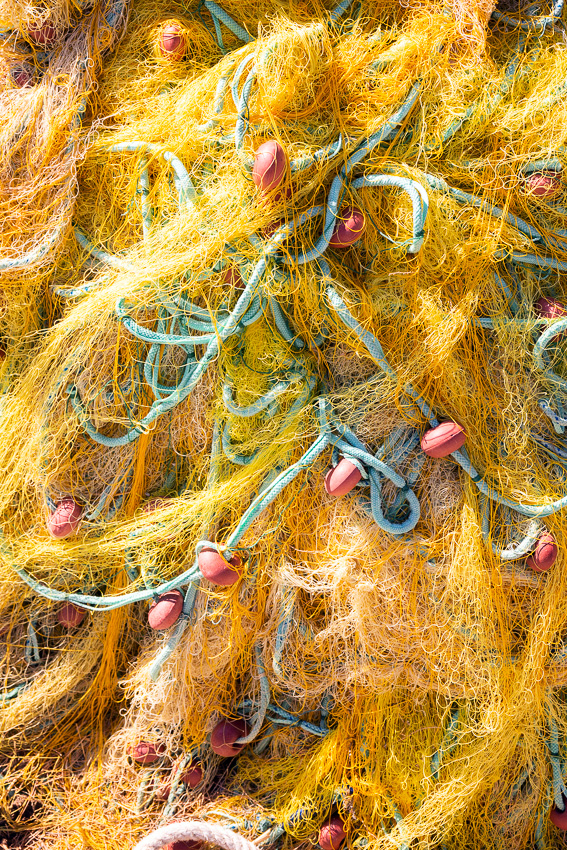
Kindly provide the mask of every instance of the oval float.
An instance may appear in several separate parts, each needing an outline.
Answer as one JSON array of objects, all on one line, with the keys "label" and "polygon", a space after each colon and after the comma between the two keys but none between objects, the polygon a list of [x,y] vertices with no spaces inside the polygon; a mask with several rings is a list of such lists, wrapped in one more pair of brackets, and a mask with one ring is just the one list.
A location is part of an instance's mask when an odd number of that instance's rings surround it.
[{"label": "oval float", "polygon": [[177,589],[161,594],[157,601],[153,602],[148,612],[148,622],[151,628],[155,630],[164,630],[168,629],[176,623],[181,615],[184,602],[183,594]]},{"label": "oval float", "polygon": [[56,615],[58,623],[65,628],[70,629],[78,627],[84,620],[87,614],[86,610],[70,602],[65,602],[58,610]]},{"label": "oval float", "polygon": [[19,88],[24,88],[31,87],[35,81],[35,74],[33,69],[28,64],[20,64],[12,67],[10,71],[10,78],[13,84]]},{"label": "oval float", "polygon": [[534,553],[527,558],[526,565],[536,571],[541,572],[547,571],[555,563],[558,553],[558,547],[554,537],[549,533],[546,532],[538,539]]},{"label": "oval float", "polygon": [[466,433],[463,427],[454,421],[446,421],[433,428],[426,431],[421,440],[421,447],[425,454],[434,458],[443,458],[448,456],[462,447],[466,440]]},{"label": "oval float", "polygon": [[556,319],[565,317],[567,314],[567,309],[561,302],[556,299],[542,296],[534,304],[534,308],[536,313],[539,317],[551,319]]},{"label": "oval float", "polygon": [[[187,787],[193,789],[203,780],[203,771],[200,765],[195,765],[186,770],[181,776],[180,779]],[[172,776],[171,778],[162,782],[159,786],[156,792],[156,798],[163,801],[168,799],[171,791],[171,782]]]},{"label": "oval float", "polygon": [[546,199],[554,196],[561,190],[561,178],[560,174],[554,171],[544,171],[540,172],[534,172],[526,177],[524,186],[527,193],[536,197]]},{"label": "oval float", "polygon": [[82,508],[70,497],[66,497],[58,502],[54,511],[49,518],[47,522],[47,529],[51,536],[56,539],[62,539],[74,533],[77,529],[80,523],[82,515]]},{"label": "oval float", "polygon": [[129,748],[129,754],[136,763],[143,765],[149,765],[154,763],[159,760],[165,751],[165,746],[162,744],[157,744],[141,741]]},{"label": "oval float", "polygon": [[279,219],[269,223],[264,227],[262,229],[262,234],[266,239],[270,239],[279,228],[285,224],[285,220]]},{"label": "oval float", "polygon": [[203,548],[198,555],[198,565],[203,577],[217,585],[227,587],[237,583],[243,572],[243,562],[241,557],[236,554],[228,561],[215,549],[209,548]]},{"label": "oval float", "polygon": [[221,284],[227,286],[233,286],[237,288],[242,288],[242,279],[241,274],[237,266],[232,265],[224,270],[221,280]]},{"label": "oval float", "polygon": [[319,832],[318,842],[322,850],[338,850],[338,849],[346,837],[344,827],[344,823],[339,815],[335,814],[330,818],[329,822],[322,826]]},{"label": "oval float", "polygon": [[342,496],[351,491],[362,478],[362,474],[355,464],[343,457],[337,465],[327,472],[325,479],[325,489],[328,494],[332,496]]},{"label": "oval float", "polygon": [[563,810],[558,809],[554,804],[550,812],[550,818],[553,824],[559,828],[563,830],[567,830],[567,798],[562,793],[562,798],[564,806]]},{"label": "oval float", "polygon": [[328,245],[334,247],[347,247],[353,244],[360,239],[365,229],[365,217],[363,212],[357,207],[349,206],[343,208],[340,212],[339,219],[335,224],[334,230]]},{"label": "oval float", "polygon": [[228,757],[238,755],[245,745],[235,743],[239,738],[247,734],[247,724],[244,719],[239,718],[235,720],[222,719],[213,729],[210,740],[211,748],[216,754],[224,757]]},{"label": "oval float", "polygon": [[160,34],[159,41],[159,53],[165,60],[176,62],[181,60],[185,54],[186,50],[186,42],[182,27],[178,24],[173,23],[164,27]]},{"label": "oval float", "polygon": [[252,179],[256,186],[264,192],[270,192],[276,189],[281,183],[285,175],[287,164],[287,158],[285,150],[280,143],[274,140],[269,140],[261,145],[256,151],[254,164],[252,172]]},{"label": "oval float", "polygon": [[185,839],[177,841],[167,844],[162,850],[199,850],[203,845],[199,842],[194,840]]},{"label": "oval float", "polygon": [[50,47],[57,41],[57,31],[53,24],[46,20],[40,27],[33,27],[27,30],[28,38],[35,44],[42,47]]},{"label": "oval float", "polygon": [[197,764],[189,767],[182,775],[181,779],[189,788],[194,789],[203,779],[204,773],[201,765]]}]

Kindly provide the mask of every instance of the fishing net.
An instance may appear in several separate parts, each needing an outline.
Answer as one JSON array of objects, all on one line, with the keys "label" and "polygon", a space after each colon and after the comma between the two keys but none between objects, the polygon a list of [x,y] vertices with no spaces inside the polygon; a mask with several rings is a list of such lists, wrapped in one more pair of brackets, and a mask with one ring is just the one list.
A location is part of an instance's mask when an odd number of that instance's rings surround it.
[{"label": "fishing net", "polygon": [[1,227],[0,604],[0,837],[7,847],[124,849],[160,826],[192,819],[227,828],[262,848],[453,850],[564,847],[567,824],[567,609],[563,553],[567,496],[567,328],[566,51],[563,7],[476,3],[286,0],[275,2],[140,0],[31,6],[14,1],[0,4]]}]

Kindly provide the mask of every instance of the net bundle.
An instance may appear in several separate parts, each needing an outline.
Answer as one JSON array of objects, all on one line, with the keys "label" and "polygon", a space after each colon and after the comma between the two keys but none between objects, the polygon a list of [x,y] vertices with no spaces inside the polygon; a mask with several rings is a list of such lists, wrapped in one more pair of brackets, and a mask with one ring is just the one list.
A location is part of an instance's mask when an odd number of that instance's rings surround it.
[{"label": "net bundle", "polygon": [[0,411],[0,638],[0,836],[11,848],[124,850],[166,825],[149,843],[175,850],[215,843],[227,850],[298,848],[377,850],[564,847],[567,824],[567,596],[563,587],[567,462],[567,188],[567,56],[563,5],[404,3],[388,0],[204,2],[98,2],[40,7],[7,1],[0,6],[2,150],[0,265],[1,406]]}]

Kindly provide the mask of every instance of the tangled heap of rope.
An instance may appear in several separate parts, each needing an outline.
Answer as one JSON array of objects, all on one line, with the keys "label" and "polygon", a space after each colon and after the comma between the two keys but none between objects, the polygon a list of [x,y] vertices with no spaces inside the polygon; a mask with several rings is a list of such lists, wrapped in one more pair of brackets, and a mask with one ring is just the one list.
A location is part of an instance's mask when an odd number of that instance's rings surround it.
[{"label": "tangled heap of rope", "polygon": [[564,579],[567,494],[567,41],[562,0],[551,6],[369,0],[248,2],[108,0],[36,7],[5,0],[0,4],[2,143],[0,266],[0,588],[1,684],[0,697],[0,834],[12,848],[185,848],[212,842],[228,850],[309,846],[379,850],[562,847],[567,826],[567,596]]}]

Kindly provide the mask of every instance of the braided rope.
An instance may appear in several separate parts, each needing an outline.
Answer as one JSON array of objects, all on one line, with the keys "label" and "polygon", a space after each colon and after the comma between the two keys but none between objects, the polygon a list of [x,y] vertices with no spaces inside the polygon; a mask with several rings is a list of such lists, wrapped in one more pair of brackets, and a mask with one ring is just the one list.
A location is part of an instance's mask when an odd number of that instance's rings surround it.
[{"label": "braided rope", "polygon": [[186,840],[192,840],[214,844],[226,850],[257,850],[256,846],[246,838],[226,828],[215,824],[198,821],[186,821],[167,825],[156,830],[144,838],[135,846],[134,850],[158,850],[171,842]]}]

